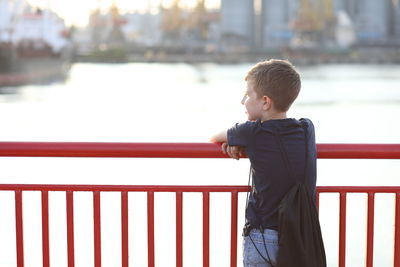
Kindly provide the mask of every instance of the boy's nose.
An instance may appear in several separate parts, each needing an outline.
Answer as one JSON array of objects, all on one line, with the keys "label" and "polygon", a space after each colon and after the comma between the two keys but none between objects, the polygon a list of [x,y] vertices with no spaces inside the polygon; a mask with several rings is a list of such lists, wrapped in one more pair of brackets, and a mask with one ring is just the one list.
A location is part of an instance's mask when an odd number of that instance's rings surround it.
[{"label": "boy's nose", "polygon": [[247,97],[248,96],[244,95],[241,101],[241,104],[244,105]]}]

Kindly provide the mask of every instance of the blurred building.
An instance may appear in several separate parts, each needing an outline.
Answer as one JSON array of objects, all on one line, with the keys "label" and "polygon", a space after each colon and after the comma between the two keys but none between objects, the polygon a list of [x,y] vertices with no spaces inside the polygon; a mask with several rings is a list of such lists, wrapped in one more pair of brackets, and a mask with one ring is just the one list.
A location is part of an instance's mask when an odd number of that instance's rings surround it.
[{"label": "blurred building", "polygon": [[393,2],[393,6],[390,11],[391,13],[390,19],[389,22],[392,23],[393,26],[389,26],[389,37],[393,38],[397,44],[400,44],[400,0],[399,2],[398,0]]},{"label": "blurred building", "polygon": [[161,33],[160,29],[161,15],[159,14],[154,14],[148,13],[146,14],[136,13],[122,15],[126,22],[123,26],[122,30],[128,43],[146,47],[150,47],[158,45],[161,39]]},{"label": "blurred building", "polygon": [[[221,39],[224,47],[229,47],[240,45],[254,48],[275,48],[303,43],[303,46],[333,46],[347,47],[355,43],[363,45],[377,45],[398,44],[400,40],[400,0],[245,0],[221,0]],[[261,12],[257,13],[255,2],[261,2]]]},{"label": "blurred building", "polygon": [[69,70],[72,48],[69,29],[65,25],[64,20],[48,8],[40,9],[32,7],[28,2],[22,1],[2,1],[0,4],[0,76],[4,77],[0,81],[0,86],[11,86],[24,84],[34,82],[42,82],[60,78],[64,79]]},{"label": "blurred building", "polygon": [[336,24],[336,42],[339,47],[348,47],[352,45],[356,42],[357,36],[356,30],[355,19],[358,16],[359,2],[358,0],[334,0],[332,3],[335,16]]},{"label": "blurred building", "polygon": [[382,0],[378,1],[374,0],[363,0],[362,2],[358,0],[357,7],[357,14],[355,14],[356,29],[357,33],[357,38],[359,42],[373,43],[386,41],[388,37],[389,21],[389,17],[388,15],[392,1],[390,0]]},{"label": "blurred building", "polygon": [[254,33],[255,26],[254,5],[253,1],[249,0],[222,0],[220,14],[221,12],[221,34],[220,38],[221,42],[221,47],[223,50],[227,49],[231,50],[231,49],[240,51],[241,50],[245,50],[250,47],[254,46],[255,42],[255,31]]},{"label": "blurred building", "polygon": [[114,5],[107,13],[93,12],[87,31],[91,36],[90,44],[81,37],[82,47],[111,45],[113,40],[116,44],[122,44],[131,52],[141,52],[151,50],[177,54],[181,53],[192,54],[206,52],[263,52],[267,50],[274,53],[284,51],[314,50],[320,48],[337,52],[343,51],[353,46],[379,46],[398,47],[400,43],[400,0],[221,0],[221,6],[219,10],[210,10],[205,8],[205,0],[197,0],[197,6],[190,9],[181,7],[180,0],[174,0],[173,5],[167,8],[160,6],[157,12],[150,13],[150,9],[145,13],[119,14],[118,9]]},{"label": "blurred building", "polygon": [[354,25],[356,34],[357,43],[362,44],[382,44],[395,42],[400,39],[399,31],[400,25],[400,20],[399,1],[395,0],[335,0],[334,3],[336,13],[341,12],[345,12],[349,17]]},{"label": "blurred building", "polygon": [[91,15],[89,19],[89,27],[91,34],[92,42],[95,47],[106,46],[123,46],[126,42],[124,34],[121,30],[126,21],[119,13],[118,7],[114,3],[106,13],[101,13],[99,9],[95,10]]},{"label": "blurred building", "polygon": [[32,8],[28,7],[25,11],[14,24],[13,32],[11,40],[15,43],[22,44],[26,44],[31,43],[35,46],[49,46],[54,54],[58,54],[69,45],[69,40],[62,35],[67,35],[67,29],[62,19],[52,11],[48,10],[33,10]]},{"label": "blurred building", "polygon": [[293,37],[294,33],[290,26],[290,22],[297,16],[297,11],[299,7],[297,0],[262,0],[261,24],[262,46],[267,48],[270,47],[278,47],[282,46],[289,45]]},{"label": "blurred building", "polygon": [[165,48],[173,53],[187,53],[189,54],[199,52],[213,52],[217,50],[217,44],[220,38],[220,15],[219,10],[209,10],[205,8],[205,0],[198,0],[196,6],[190,9],[180,8],[180,1],[175,0],[173,5],[168,8],[161,8],[160,13],[161,19],[159,24],[159,28],[161,31],[161,37],[159,46]]}]

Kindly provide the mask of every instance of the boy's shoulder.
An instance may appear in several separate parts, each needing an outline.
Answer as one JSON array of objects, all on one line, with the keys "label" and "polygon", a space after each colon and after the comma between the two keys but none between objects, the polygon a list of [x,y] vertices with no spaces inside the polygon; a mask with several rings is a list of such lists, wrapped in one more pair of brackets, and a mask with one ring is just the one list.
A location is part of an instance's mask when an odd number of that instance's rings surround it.
[{"label": "boy's shoulder", "polygon": [[287,118],[285,119],[278,119],[263,121],[259,120],[253,121],[247,121],[242,123],[238,123],[234,126],[237,128],[251,129],[255,130],[257,129],[270,130],[272,131],[279,128],[292,127],[301,127],[314,128],[314,124],[313,123],[310,119],[306,118],[297,119],[293,118]]},{"label": "boy's shoulder", "polygon": [[314,126],[313,122],[310,119],[306,118],[302,118],[299,120],[302,125],[302,127],[308,130],[308,131],[312,131],[313,132],[315,127]]},{"label": "boy's shoulder", "polygon": [[[293,135],[302,134],[303,131],[299,131],[295,129],[304,128],[308,136],[314,136],[314,125],[310,119],[303,118],[298,120],[293,118],[286,118],[288,119],[270,120],[262,122],[261,120],[253,121],[247,121],[243,123],[238,123],[227,131],[227,140],[229,145],[234,146],[247,146],[253,144],[265,143],[274,142],[277,140],[274,136],[278,137],[279,136],[285,139]],[[268,136],[272,138],[264,138]]]},{"label": "boy's shoulder", "polygon": [[287,119],[282,119],[270,120],[263,122],[259,122],[258,125],[256,123],[255,126],[268,127],[275,128],[279,128],[284,127],[282,128],[289,127],[289,128],[296,127],[313,127],[313,124],[311,120],[307,118],[296,119],[294,118],[285,118]]}]

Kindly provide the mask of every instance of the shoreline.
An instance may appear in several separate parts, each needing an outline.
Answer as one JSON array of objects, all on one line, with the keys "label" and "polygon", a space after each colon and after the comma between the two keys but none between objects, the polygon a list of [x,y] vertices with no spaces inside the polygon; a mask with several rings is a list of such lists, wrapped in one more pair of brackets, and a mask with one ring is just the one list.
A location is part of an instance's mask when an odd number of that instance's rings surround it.
[{"label": "shoreline", "polygon": [[181,63],[198,64],[205,63],[228,64],[253,63],[272,58],[288,59],[293,63],[299,65],[338,64],[400,64],[400,46],[398,47],[385,48],[379,47],[362,47],[345,50],[336,49],[332,50],[315,48],[293,49],[287,48],[278,50],[226,53],[218,52],[208,53],[196,51],[197,52],[187,52],[183,51],[175,52],[167,51],[162,48],[156,48],[138,51],[130,51],[122,49],[116,51],[107,50],[94,54],[89,53],[85,54],[76,53],[73,62],[102,63],[130,63],[134,62],[145,63]]}]

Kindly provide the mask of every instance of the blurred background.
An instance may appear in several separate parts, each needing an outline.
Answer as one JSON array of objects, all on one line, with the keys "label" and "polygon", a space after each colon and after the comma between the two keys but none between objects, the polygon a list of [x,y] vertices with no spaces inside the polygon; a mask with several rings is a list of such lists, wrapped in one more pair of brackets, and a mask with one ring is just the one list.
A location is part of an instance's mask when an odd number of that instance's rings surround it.
[{"label": "blurred background", "polygon": [[[400,1],[394,0],[103,0],[0,0],[0,141],[166,142],[208,142],[211,135],[247,119],[241,101],[246,88],[244,78],[250,67],[260,60],[272,58],[290,59],[302,76],[302,90],[287,116],[297,118],[308,117],[315,123],[317,143],[400,143]],[[102,184],[192,184],[247,185],[249,166],[248,160],[194,159],[0,158],[1,183]],[[399,185],[400,164],[395,160],[324,160],[318,160],[318,185]],[[394,195],[377,194],[374,261],[376,266],[393,266]],[[366,195],[353,193],[348,199],[347,266],[365,266]],[[229,219],[229,196],[215,196],[211,206],[211,266],[229,266]],[[103,266],[119,266],[120,261],[119,198],[111,193],[102,193]],[[174,247],[169,240],[174,240],[174,195],[156,194],[156,234],[161,236],[156,245],[156,262],[162,262],[164,266],[174,266]],[[76,194],[76,266],[93,266],[92,204],[90,194]],[[41,266],[40,221],[40,192],[26,192],[24,197],[25,266]],[[184,243],[192,245],[184,250],[184,265],[201,267],[201,195],[188,194],[184,196],[185,215]],[[52,266],[66,266],[65,195],[50,192],[51,213],[50,219]],[[145,197],[132,194],[130,198],[131,256],[129,261],[136,266],[146,266]],[[1,192],[0,197],[0,236],[0,266],[16,266],[12,192]],[[321,223],[327,251],[328,266],[337,266],[338,232],[338,197],[335,193],[321,196]],[[239,216],[243,221],[245,195],[241,195]]]},{"label": "blurred background", "polygon": [[[207,62],[227,63],[252,62],[272,57],[287,58],[298,64],[333,63],[398,63],[400,59],[400,8],[398,0],[286,0],[279,1],[269,0],[145,0],[139,1],[117,0],[87,0],[83,1],[39,0],[0,0],[0,37],[1,73],[32,71],[34,77],[17,77],[15,82],[9,81],[11,85],[18,82],[23,82],[27,79],[44,78],[51,74],[65,74],[69,62],[186,62],[194,63]],[[6,84],[3,77],[1,83]],[[38,64],[39,58],[43,63]]]}]

